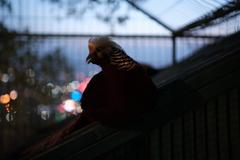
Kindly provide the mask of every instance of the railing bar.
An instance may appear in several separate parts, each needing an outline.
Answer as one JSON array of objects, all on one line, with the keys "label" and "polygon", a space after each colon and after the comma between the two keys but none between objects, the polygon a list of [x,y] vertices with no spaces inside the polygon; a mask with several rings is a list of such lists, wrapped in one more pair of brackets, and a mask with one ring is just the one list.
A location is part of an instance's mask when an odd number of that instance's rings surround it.
[{"label": "railing bar", "polygon": [[173,136],[174,136],[173,129],[174,125],[173,122],[174,121],[170,122],[170,153],[171,151],[170,155],[170,159],[173,160],[174,160],[174,146],[173,148],[174,144],[173,139],[174,141]]},{"label": "railing bar", "polygon": [[220,142],[219,141],[220,137],[219,134],[220,134],[219,130],[220,132],[219,125],[218,111],[219,113],[218,108],[219,105],[217,100],[213,103],[215,103],[215,110],[216,124],[216,140],[217,150],[216,148],[217,152],[217,156],[216,154],[217,157],[215,158],[220,160]]},{"label": "railing bar", "polygon": [[204,125],[205,129],[205,148],[206,156],[206,160],[208,160],[209,153],[208,152],[208,126],[207,111],[207,104],[205,104],[204,109],[204,116],[203,114],[204,118],[204,121],[205,125],[204,123],[205,127]]},{"label": "railing bar", "polygon": [[196,134],[197,136],[196,130],[197,132],[196,118],[196,111],[192,111],[193,117],[193,158],[196,160],[197,160],[197,145],[196,147],[197,142],[197,138]]},{"label": "railing bar", "polygon": [[[239,125],[237,126],[239,126],[238,130],[239,130],[238,132],[240,133],[240,90],[238,87],[238,119]],[[239,136],[240,136],[240,135],[239,134]]]},{"label": "railing bar", "polygon": [[[172,36],[170,35],[144,35],[126,34],[113,34],[115,35],[107,34],[60,34],[44,33],[37,34],[39,33],[20,33],[16,32],[10,33],[1,33],[0,31],[0,35],[3,36],[13,35],[16,36],[36,37],[89,37],[106,36],[120,38],[172,38]],[[201,38],[199,39],[205,38],[216,39],[224,37],[222,36],[215,36],[197,35],[187,35],[183,36],[178,36],[176,37],[193,38],[197,38],[195,39]]]},{"label": "railing bar", "polygon": [[162,152],[162,128],[159,128],[159,158],[162,159],[163,159]]},{"label": "railing bar", "polygon": [[231,114],[230,116],[230,109],[229,111],[230,107],[230,94],[231,93],[227,92],[226,99],[226,111],[227,117],[226,115],[227,119],[227,132],[228,130],[227,135],[228,143],[229,155],[228,153],[229,157],[229,160],[231,160],[232,156],[230,155],[232,155],[232,151],[231,138],[231,134],[230,119]]},{"label": "railing bar", "polygon": [[[188,77],[190,74],[202,69],[203,68],[207,66],[215,61],[217,60],[215,59],[219,60],[225,58],[229,56],[232,56],[232,53],[235,52],[239,51],[239,49],[235,49],[237,50],[232,50],[226,54],[221,56],[220,58],[215,56],[214,56],[211,58],[203,62],[197,62],[196,64],[192,65],[191,66],[191,67],[186,70],[184,70],[175,75],[170,77],[166,79],[163,80],[165,81],[160,81],[159,85],[158,83],[157,85],[159,88],[175,80],[176,78],[173,77],[179,77],[177,76],[181,75],[185,77]],[[170,79],[172,80],[169,80]]]},{"label": "railing bar", "polygon": [[184,120],[184,115],[181,119],[182,123],[182,153],[183,151],[182,155],[182,159],[184,160],[186,156],[185,155],[185,128],[184,123],[185,125]]}]

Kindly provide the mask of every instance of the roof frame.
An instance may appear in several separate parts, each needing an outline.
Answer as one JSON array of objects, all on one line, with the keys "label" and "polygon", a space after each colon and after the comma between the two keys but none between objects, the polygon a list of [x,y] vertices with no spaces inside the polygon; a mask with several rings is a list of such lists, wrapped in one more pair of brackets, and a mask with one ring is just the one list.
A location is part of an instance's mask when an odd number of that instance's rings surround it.
[{"label": "roof frame", "polygon": [[134,8],[141,12],[149,18],[157,23],[162,26],[173,34],[174,32],[174,30],[168,25],[157,18],[142,8],[135,3],[130,0],[124,0]]},{"label": "roof frame", "polygon": [[133,1],[129,0],[125,0],[126,2],[134,8],[141,12],[146,16],[169,31],[170,31],[173,36],[184,36],[184,32],[190,30],[199,26],[205,26],[211,23],[212,21],[227,15],[235,11],[240,10],[240,1],[236,0],[234,0],[224,5],[216,10],[212,11],[211,13],[207,13],[207,14],[201,17],[197,20],[193,22],[188,24],[181,28],[177,30],[175,30],[168,25],[151,14],[135,3]]},{"label": "roof frame", "polygon": [[189,24],[188,24],[174,32],[173,34],[176,36],[183,36],[185,32],[197,27],[203,27],[208,25],[213,21],[222,17],[226,16],[235,11],[239,11],[240,9],[240,1],[236,0],[237,1],[233,1],[226,4],[214,11],[203,16],[199,19]]}]

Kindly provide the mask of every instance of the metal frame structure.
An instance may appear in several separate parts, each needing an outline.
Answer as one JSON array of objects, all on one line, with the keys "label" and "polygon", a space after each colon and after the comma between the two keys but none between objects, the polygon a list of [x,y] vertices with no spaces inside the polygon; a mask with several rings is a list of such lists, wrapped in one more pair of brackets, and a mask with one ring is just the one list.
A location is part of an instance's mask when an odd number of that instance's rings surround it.
[{"label": "metal frame structure", "polygon": [[[132,41],[135,45],[139,39],[147,38],[148,42],[144,44],[148,47],[147,50],[152,46],[149,46],[150,42],[149,39],[158,39],[157,44],[159,48],[155,49],[159,54],[162,51],[158,49],[162,47],[159,45],[165,46],[165,44],[169,45],[170,50],[168,50],[171,55],[169,59],[171,59],[170,65],[176,64],[178,59],[178,47],[185,47],[188,45],[179,45],[179,40],[187,41],[191,42],[192,38],[195,40],[200,41],[210,40],[211,42],[216,39],[219,39],[220,35],[215,36],[205,35],[206,34],[197,35],[191,34],[191,31],[196,29],[203,28],[207,26],[212,25],[212,23],[216,24],[216,21],[224,20],[224,18],[229,18],[229,16],[233,16],[236,14],[231,14],[240,10],[240,1],[238,0],[232,1],[218,9],[201,17],[197,20],[177,30],[175,30],[164,22],[151,14],[135,3],[131,0],[125,0],[127,3],[153,21],[162,26],[172,33],[172,34],[168,36],[160,35],[115,35],[108,35],[108,36],[125,39],[135,39]],[[67,40],[73,38],[82,38],[86,39],[89,37],[98,36],[102,35],[90,34],[52,34],[36,33],[20,32],[4,33],[0,32],[0,35],[3,40],[5,37],[14,35],[18,37],[22,41],[30,42],[35,40],[42,41],[48,38],[56,39],[60,42],[64,42],[60,40],[62,39]],[[8,146],[3,144],[5,151],[8,147],[12,147],[12,144],[10,145]],[[167,41],[167,43],[161,43],[160,39],[163,39]],[[25,50],[31,49],[31,43],[29,43],[30,47]],[[19,22],[21,22],[21,16],[19,16]],[[208,44],[208,41],[206,44],[204,41],[204,45]],[[164,47],[163,48],[163,52],[165,52]],[[145,52],[149,54],[149,51]],[[24,136],[28,136],[25,133]],[[25,137],[22,137],[23,141]],[[41,48],[43,51],[44,47]],[[6,116],[4,112],[4,117]],[[150,55],[153,56],[154,54]],[[225,66],[222,67],[226,68]],[[12,136],[14,135],[9,135]]]},{"label": "metal frame structure", "polygon": [[[215,39],[221,37],[219,34],[219,36],[199,35],[192,35],[189,31],[196,29],[203,28],[209,25],[215,21],[220,19],[221,20],[235,12],[240,10],[240,1],[236,0],[230,1],[226,4],[224,5],[220,8],[218,8],[210,13],[208,13],[197,20],[193,22],[188,24],[183,27],[176,30],[174,29],[170,26],[160,19],[156,17],[131,0],[125,0],[125,2],[150,19],[155,22],[159,25],[163,27],[171,33],[171,36],[155,35],[117,35],[113,34],[111,34],[107,36],[116,37],[134,37],[132,38],[138,37],[138,38],[142,37],[159,38],[159,37],[164,38],[171,38],[172,44],[172,53],[173,65],[177,63],[176,56],[177,49],[175,48],[177,47],[176,40],[178,38],[184,37],[185,38],[204,38]],[[18,36],[37,37],[88,37],[99,36],[101,35],[91,34],[49,34],[21,33],[16,33],[14,34]],[[213,5],[208,3],[207,3],[204,5]]]},{"label": "metal frame structure", "polygon": [[[188,34],[187,31],[191,31],[189,30],[199,27],[203,27],[208,25],[215,20],[223,18],[232,13],[240,10],[240,1],[236,0],[231,2],[229,2],[211,13],[209,13],[205,15],[199,19],[177,30],[172,29],[172,28],[162,21],[149,13],[145,10],[132,1],[130,0],[125,0],[126,2],[152,20],[158,24],[162,26],[166,29],[171,32],[172,36],[172,53],[173,65],[176,64],[176,39],[177,37],[181,37],[192,36]],[[211,38],[217,38],[213,36],[211,36],[208,37]],[[193,37],[197,37],[199,36],[195,36]]]},{"label": "metal frame structure", "polygon": [[191,23],[181,28],[176,31],[175,31],[172,33],[176,36],[184,36],[186,32],[190,30],[198,27],[202,27],[202,28],[207,26],[211,24],[210,23],[218,19],[223,19],[228,15],[236,11],[239,11],[240,9],[240,1],[237,1],[233,2],[229,2],[229,3],[214,11],[213,12],[206,15],[202,17],[198,20]]}]

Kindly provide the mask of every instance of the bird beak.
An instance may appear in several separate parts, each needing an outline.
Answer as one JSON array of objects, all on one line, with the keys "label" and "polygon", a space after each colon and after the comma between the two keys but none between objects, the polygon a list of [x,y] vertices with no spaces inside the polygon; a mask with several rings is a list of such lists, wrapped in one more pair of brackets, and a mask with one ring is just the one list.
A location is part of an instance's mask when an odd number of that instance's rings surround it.
[{"label": "bird beak", "polygon": [[89,54],[86,59],[86,61],[88,64],[92,62],[92,58]]}]

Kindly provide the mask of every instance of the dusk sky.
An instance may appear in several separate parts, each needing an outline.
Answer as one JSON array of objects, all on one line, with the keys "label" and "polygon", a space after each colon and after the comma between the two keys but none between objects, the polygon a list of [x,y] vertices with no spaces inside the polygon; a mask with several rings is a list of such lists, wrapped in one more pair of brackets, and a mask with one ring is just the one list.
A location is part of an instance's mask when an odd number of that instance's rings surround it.
[{"label": "dusk sky", "polygon": [[[106,13],[110,12],[110,8],[97,5],[95,6],[94,10],[88,9],[84,15],[78,14],[74,16],[67,16],[66,4],[63,8],[56,4],[50,3],[49,0],[12,0],[12,12],[8,12],[6,9],[1,11],[0,17],[10,29],[14,29],[20,32],[26,32],[43,34],[47,33],[54,34],[112,34],[120,35],[122,34],[137,35],[170,35],[170,32],[152,20],[142,13],[130,6],[129,4],[122,0],[121,1],[119,10],[114,15],[115,17],[126,14],[130,17],[124,24],[114,23],[114,25],[107,24],[96,18],[96,13]],[[137,4],[142,7],[142,8],[175,30],[195,20],[199,17],[217,8],[222,4],[227,2],[224,0],[214,0],[210,1],[204,0],[145,0]],[[149,64],[157,68],[167,66],[172,63],[171,46],[171,41],[155,39],[124,39],[114,38],[118,43],[123,46],[127,53],[139,62]],[[70,38],[56,38],[50,39],[50,38],[43,43],[39,42],[39,54],[44,55],[46,51],[60,47],[64,52],[67,58],[74,66],[78,70],[84,70],[92,75],[96,70],[96,66],[85,64],[85,58],[88,54],[87,49],[87,38],[78,39]],[[180,60],[186,57],[200,46],[197,41],[182,41],[178,45],[182,47],[177,52],[176,59]],[[88,5],[88,0],[84,0],[75,8],[81,8],[81,6]],[[78,65],[84,66],[84,69],[83,69]],[[63,0],[66,2],[73,2],[71,1]]]},{"label": "dusk sky", "polygon": [[[119,34],[136,34],[169,35],[169,31],[168,31],[138,11],[129,6],[126,2],[122,2],[119,10],[113,16],[128,14],[130,18],[125,24],[121,25],[115,23],[112,28],[108,25],[96,19],[95,12],[109,12],[106,7],[95,7],[94,12],[89,10],[82,16],[71,16],[73,17],[66,16],[66,11],[64,7],[62,8],[56,5],[50,3],[46,0],[15,0],[12,7],[14,12],[10,13],[4,12],[1,18],[5,18],[5,22],[11,27],[20,30],[26,30],[37,33],[57,33],[74,34],[78,33],[91,34],[108,34],[112,33]],[[195,0],[148,0],[138,3],[141,7],[174,29],[181,27],[201,16],[225,3],[225,0],[214,0],[210,2]],[[88,1],[84,0],[80,5],[83,5]]]}]

